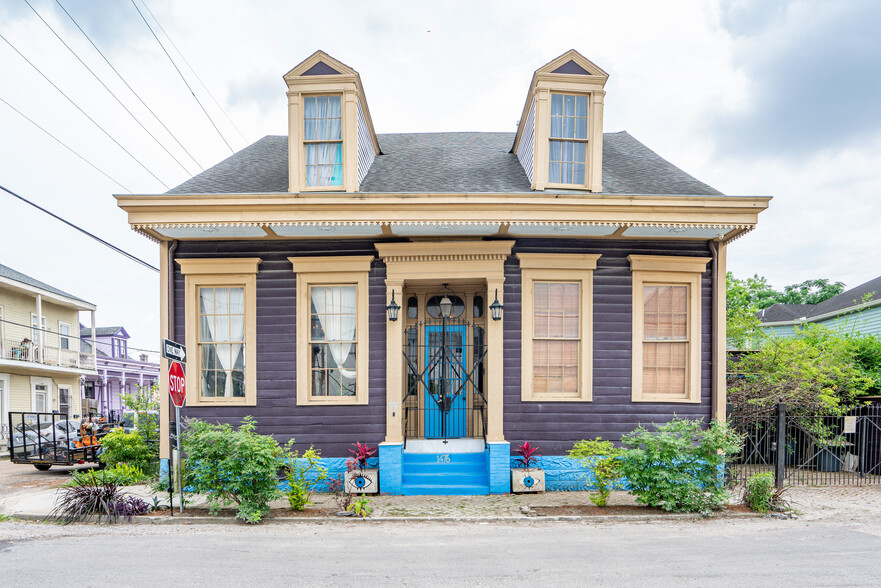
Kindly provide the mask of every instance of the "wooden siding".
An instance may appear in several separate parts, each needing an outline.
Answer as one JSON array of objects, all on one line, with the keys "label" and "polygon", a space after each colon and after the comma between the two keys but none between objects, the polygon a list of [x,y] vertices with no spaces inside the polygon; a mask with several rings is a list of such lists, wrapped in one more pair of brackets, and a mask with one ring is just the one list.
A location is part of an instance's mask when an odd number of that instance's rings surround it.
[{"label": "wooden siding", "polygon": [[375,154],[373,145],[362,109],[360,101],[357,102],[358,118],[358,139],[357,143],[358,151],[358,182],[359,186],[368,172],[375,158]]},{"label": "wooden siding", "polygon": [[[175,258],[234,257],[261,257],[257,280],[257,407],[196,407],[183,409],[184,416],[237,424],[246,415],[256,416],[259,432],[273,434],[281,444],[293,437],[301,450],[313,444],[329,457],[346,456],[350,444],[356,441],[378,444],[385,438],[385,267],[380,261],[374,262],[369,278],[370,331],[369,402],[367,406],[318,406],[302,407],[296,405],[296,279],[287,256],[316,255],[367,255],[376,253],[370,241],[264,241],[180,242]],[[175,263],[175,338],[184,341],[184,279]],[[197,350],[188,350],[194,356]]]},{"label": "wooden siding", "polygon": [[531,183],[533,179],[534,124],[535,110],[535,100],[533,99],[527,118],[525,122],[517,154],[519,160]]},{"label": "wooden siding", "polygon": [[795,329],[804,324],[817,324],[846,333],[859,333],[881,337],[881,306],[876,306],[861,311],[835,316],[819,321],[804,322],[797,325],[784,325],[763,327],[772,335],[783,337],[793,336]]},{"label": "wooden siding", "polygon": [[517,241],[513,252],[602,254],[594,274],[593,297],[593,400],[589,402],[522,402],[520,394],[521,326],[521,289],[520,270],[515,257],[510,258],[506,264],[504,331],[504,434],[513,446],[525,440],[537,444],[544,455],[560,455],[571,449],[573,441],[598,437],[615,441],[638,425],[665,422],[675,413],[680,416],[709,418],[711,407],[711,333],[712,285],[710,270],[704,273],[701,285],[702,330],[701,355],[701,404],[631,403],[631,271],[626,256],[630,254],[711,256],[705,242],[655,242],[521,239]]},{"label": "wooden siding", "polygon": [[[513,443],[529,440],[538,444],[545,455],[563,455],[577,439],[599,437],[615,440],[638,425],[666,421],[672,415],[709,418],[711,386],[711,273],[707,270],[702,280],[701,404],[632,403],[630,390],[631,308],[631,273],[626,257],[631,254],[710,256],[706,243],[556,239],[517,239],[513,252],[602,253],[594,277],[594,353],[593,402],[584,403],[525,403],[520,400],[520,270],[515,256],[506,261],[504,328],[504,429],[506,438]],[[378,444],[385,436],[385,267],[379,260],[373,262],[369,280],[370,334],[368,406],[296,406],[295,326],[296,280],[287,257],[303,255],[355,255],[376,254],[371,240],[250,241],[180,242],[176,258],[233,257],[261,257],[257,281],[257,407],[200,407],[184,409],[184,415],[237,424],[245,415],[255,415],[260,432],[273,434],[281,443],[294,436],[300,449],[313,444],[328,457],[346,456],[349,445],[355,441]],[[184,280],[175,263],[175,339],[184,340]]]}]

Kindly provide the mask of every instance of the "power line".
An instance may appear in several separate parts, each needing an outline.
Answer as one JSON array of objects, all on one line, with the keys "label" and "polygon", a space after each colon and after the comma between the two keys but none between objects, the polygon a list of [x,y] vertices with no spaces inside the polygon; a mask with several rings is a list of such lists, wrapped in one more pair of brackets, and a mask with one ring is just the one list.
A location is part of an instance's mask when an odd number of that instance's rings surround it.
[{"label": "power line", "polygon": [[0,101],[7,105],[10,108],[46,134],[94,169],[119,186],[131,194],[132,191],[98,167],[79,153],[60,140],[50,132],[41,126],[22,112],[0,97]]},{"label": "power line", "polygon": [[214,103],[243,140],[247,144],[248,140],[240,130],[224,109],[219,103],[188,61],[158,20],[147,4],[146,0],[140,0],[146,9],[173,47]]},{"label": "power line", "polygon": [[153,29],[134,0],[130,0],[155,39],[162,49],[183,81],[189,91],[222,140],[233,154],[236,153],[227,141],[215,123],[212,118],[196,95],[178,67]]},{"label": "power line", "polygon": [[76,103],[53,82],[35,65],[29,60],[4,36],[0,33],[0,38],[4,41],[23,59],[63,96],[79,111],[121,149],[141,167],[167,189],[170,187],[150,170],[145,165],[123,146]]},{"label": "power line", "polygon": [[[63,334],[59,331],[52,331],[51,329],[38,327],[34,325],[29,325],[5,319],[0,319],[0,323],[12,325],[32,329],[30,330],[51,334],[55,334],[62,338],[77,339],[91,344],[91,334],[87,337],[82,337],[82,330],[91,331],[90,327],[84,327],[84,329],[80,329],[80,336],[69,334]],[[133,347],[126,344],[126,350],[132,350],[159,355],[159,351]],[[112,345],[110,343],[97,340],[96,334],[96,347],[99,345]],[[125,359],[123,358],[114,358],[117,359]]]},{"label": "power line", "polygon": [[137,97],[140,102],[173,139],[178,145],[200,169],[204,171],[204,167],[186,148],[177,137],[162,121],[159,117],[146,103],[114,66],[101,50],[97,46],[92,40],[90,36],[86,33],[74,18],[61,3],[60,0],[55,0],[58,5],[64,12],[77,28],[86,38],[107,64],[131,92]]},{"label": "power line", "polygon": [[118,253],[156,272],[160,271],[159,269],[131,254],[85,230],[18,194],[1,185],[0,189],[60,221]]},{"label": "power line", "polygon": [[186,169],[176,156],[167,149],[163,143],[159,141],[157,137],[138,119],[122,101],[79,56],[61,37],[55,30],[39,13],[31,4],[29,0],[24,0],[35,14],[68,50],[92,75],[98,82],[117,102],[144,131],[175,161],[187,175],[193,176],[192,172]]}]

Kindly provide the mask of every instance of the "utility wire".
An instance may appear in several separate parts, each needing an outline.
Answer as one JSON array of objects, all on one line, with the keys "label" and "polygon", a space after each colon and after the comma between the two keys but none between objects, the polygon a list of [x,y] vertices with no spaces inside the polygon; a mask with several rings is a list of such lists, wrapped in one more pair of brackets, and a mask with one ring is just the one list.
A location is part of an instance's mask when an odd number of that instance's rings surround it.
[{"label": "utility wire", "polygon": [[18,194],[0,184],[0,189],[41,211],[95,240],[118,253],[156,272],[161,270],[152,265],[108,242],[87,231]]},{"label": "utility wire", "polygon": [[[1,323],[22,327],[41,332],[58,335],[64,338],[77,339],[91,344],[91,335],[84,337],[82,335],[82,330],[91,331],[90,327],[83,327],[80,331],[80,335],[67,334],[63,334],[58,331],[53,331],[48,328],[41,328],[34,325],[29,325],[5,319],[0,319]],[[126,350],[131,350],[140,351],[159,355],[159,351],[133,347],[126,344]],[[111,343],[103,342],[97,340],[98,335],[96,335],[96,347],[100,345],[111,345]],[[77,350],[68,350],[72,352]],[[123,358],[114,358],[117,359],[125,359]]]},{"label": "utility wire", "polygon": [[156,113],[152,110],[115,67],[105,55],[97,46],[90,37],[61,3],[60,0],[55,0],[57,4],[89,42],[123,83],[137,98],[140,102],[173,139],[178,145],[200,169],[204,171],[204,167],[186,148],[177,137],[162,121]]},{"label": "utility wire", "polygon": [[4,41],[23,59],[78,110],[112,141],[149,174],[167,189],[170,187],[150,170],[90,116],[74,101],[53,82],[35,65],[29,60],[4,36],[0,33],[0,38]]},{"label": "utility wire", "polygon": [[79,56],[62,38],[55,30],[39,13],[31,4],[29,0],[24,0],[35,14],[68,50],[92,75],[98,82],[116,101],[145,132],[176,162],[187,175],[191,176],[193,175],[165,146],[130,110],[122,101]]},{"label": "utility wire", "polygon": [[196,95],[178,67],[170,55],[150,24],[141,11],[135,0],[131,0],[131,2],[157,42],[170,61],[191,94],[222,140],[233,154],[236,153],[227,141],[202,103]]},{"label": "utility wire", "polygon": [[0,100],[10,108],[46,134],[64,147],[73,154],[117,185],[124,189],[127,192],[131,193],[132,191],[98,167],[79,153],[63,142],[50,132],[41,126],[1,97]]},{"label": "utility wire", "polygon": [[240,130],[224,109],[218,102],[209,89],[204,83],[191,65],[158,20],[147,4],[146,0],[141,0],[141,2],[175,50],[184,62],[214,103],[243,140],[247,144],[248,140]]}]

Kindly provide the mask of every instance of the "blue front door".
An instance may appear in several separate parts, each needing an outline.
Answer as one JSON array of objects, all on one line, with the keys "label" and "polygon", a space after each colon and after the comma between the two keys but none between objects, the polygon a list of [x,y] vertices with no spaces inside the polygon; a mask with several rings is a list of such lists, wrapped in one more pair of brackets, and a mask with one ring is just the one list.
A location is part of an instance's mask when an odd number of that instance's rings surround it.
[{"label": "blue front door", "polygon": [[467,436],[466,423],[467,404],[466,395],[466,325],[446,325],[446,341],[443,341],[444,326],[440,325],[425,325],[425,395],[424,399],[425,415],[424,429],[426,438],[458,438]]}]

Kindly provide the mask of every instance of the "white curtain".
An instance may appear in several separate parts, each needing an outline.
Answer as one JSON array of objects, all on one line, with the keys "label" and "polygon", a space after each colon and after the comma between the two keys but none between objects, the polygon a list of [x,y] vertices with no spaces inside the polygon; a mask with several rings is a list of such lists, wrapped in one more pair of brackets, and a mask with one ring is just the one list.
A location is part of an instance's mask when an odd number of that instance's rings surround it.
[{"label": "white curtain", "polygon": [[325,336],[332,357],[344,378],[354,379],[356,372],[354,368],[342,368],[343,364],[353,351],[356,326],[356,286],[344,286],[342,287],[313,287],[311,291],[312,303]]}]

